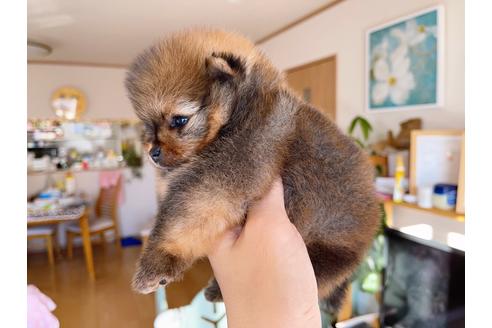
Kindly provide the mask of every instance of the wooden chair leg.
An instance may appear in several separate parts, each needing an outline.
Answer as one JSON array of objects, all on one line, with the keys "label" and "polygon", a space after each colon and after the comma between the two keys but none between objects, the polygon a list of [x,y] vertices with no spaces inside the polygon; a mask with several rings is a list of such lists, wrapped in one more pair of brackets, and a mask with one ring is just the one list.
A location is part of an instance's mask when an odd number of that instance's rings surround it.
[{"label": "wooden chair leg", "polygon": [[61,257],[61,251],[59,245],[58,238],[58,234],[56,229],[55,227],[55,231],[53,235],[53,241],[55,253],[56,258],[57,257]]},{"label": "wooden chair leg", "polygon": [[105,232],[103,231],[99,233],[100,238],[103,249],[104,248],[106,247],[106,243]]},{"label": "wooden chair leg", "polygon": [[67,247],[67,255],[68,259],[72,259],[73,257],[73,235],[71,232],[67,231],[66,237]]},{"label": "wooden chair leg", "polygon": [[114,232],[115,245],[118,250],[121,250],[121,242],[119,233],[118,228],[115,227]]},{"label": "wooden chair leg", "polygon": [[48,235],[47,237],[46,235],[46,244],[48,255],[48,257],[50,265],[54,265],[54,255],[53,248],[52,235]]}]

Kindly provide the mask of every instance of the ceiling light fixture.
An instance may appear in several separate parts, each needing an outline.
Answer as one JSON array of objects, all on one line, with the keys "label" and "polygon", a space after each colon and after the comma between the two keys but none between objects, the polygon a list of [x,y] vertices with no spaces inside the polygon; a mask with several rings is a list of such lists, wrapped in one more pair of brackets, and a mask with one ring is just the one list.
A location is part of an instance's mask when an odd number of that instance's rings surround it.
[{"label": "ceiling light fixture", "polygon": [[27,58],[30,59],[35,59],[48,56],[52,52],[52,48],[47,45],[37,42],[29,40],[27,40]]}]

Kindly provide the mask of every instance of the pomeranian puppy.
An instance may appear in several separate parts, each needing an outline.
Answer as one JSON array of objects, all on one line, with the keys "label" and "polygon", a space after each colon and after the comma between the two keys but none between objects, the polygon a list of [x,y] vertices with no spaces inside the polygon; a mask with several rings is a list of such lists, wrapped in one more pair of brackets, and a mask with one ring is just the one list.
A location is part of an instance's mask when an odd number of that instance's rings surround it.
[{"label": "pomeranian puppy", "polygon": [[[151,47],[138,56],[129,69],[125,84],[136,114],[144,123],[150,160],[157,166],[161,177],[157,220],[139,261],[133,283],[134,290],[144,293],[153,292],[159,285],[175,281],[196,260],[206,256],[217,237],[227,229],[243,224],[248,205],[263,196],[277,176],[282,177],[287,214],[305,241],[316,276],[320,297],[332,297],[332,305],[341,298],[344,286],[370,245],[378,225],[379,208],[373,187],[373,170],[364,152],[332,122],[311,106],[298,98],[287,86],[283,76],[250,41],[236,34],[210,29],[192,29],[175,34]],[[221,300],[220,290],[215,280],[206,291],[206,297],[211,301]]]}]

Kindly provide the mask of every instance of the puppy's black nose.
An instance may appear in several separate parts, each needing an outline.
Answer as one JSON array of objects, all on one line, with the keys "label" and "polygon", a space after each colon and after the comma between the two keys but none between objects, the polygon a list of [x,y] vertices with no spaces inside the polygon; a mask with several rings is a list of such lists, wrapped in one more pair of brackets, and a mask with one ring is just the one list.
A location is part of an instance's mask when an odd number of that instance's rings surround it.
[{"label": "puppy's black nose", "polygon": [[161,153],[161,150],[159,146],[154,146],[150,149],[149,153],[151,157],[155,163],[158,163]]}]

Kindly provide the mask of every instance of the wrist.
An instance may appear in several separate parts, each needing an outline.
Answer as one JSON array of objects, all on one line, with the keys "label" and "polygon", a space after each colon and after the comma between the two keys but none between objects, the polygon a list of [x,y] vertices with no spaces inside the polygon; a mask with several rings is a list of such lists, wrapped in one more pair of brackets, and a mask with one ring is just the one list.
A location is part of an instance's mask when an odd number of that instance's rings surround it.
[{"label": "wrist", "polygon": [[[242,302],[237,298],[229,301],[225,296],[224,300],[226,307],[227,323],[229,328],[247,328],[251,327],[260,328],[284,327],[293,328],[321,328],[321,315],[318,303],[313,304],[307,307],[298,306],[291,310],[288,306],[283,307],[279,305],[280,301],[275,305],[258,307],[259,303],[249,304]],[[263,301],[261,304],[265,305]]]}]

